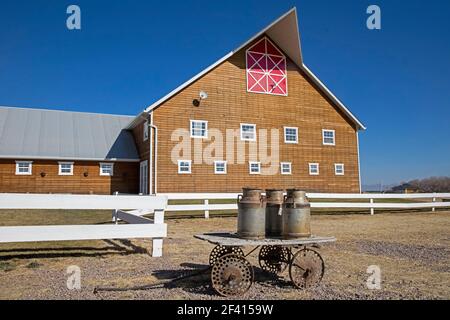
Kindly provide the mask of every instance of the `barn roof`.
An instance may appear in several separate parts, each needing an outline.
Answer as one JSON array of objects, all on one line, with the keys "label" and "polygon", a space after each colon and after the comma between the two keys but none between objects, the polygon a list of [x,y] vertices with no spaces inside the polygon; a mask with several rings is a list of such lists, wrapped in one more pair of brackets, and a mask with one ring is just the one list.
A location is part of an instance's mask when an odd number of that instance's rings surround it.
[{"label": "barn roof", "polygon": [[112,115],[63,111],[8,107],[0,107],[0,158],[27,159],[90,160],[131,161],[138,161],[139,157],[132,134],[123,128],[135,117]]},{"label": "barn roof", "polygon": [[366,128],[363,123],[356,118],[351,112],[325,85],[303,62],[299,29],[298,24],[298,20],[296,8],[295,7],[290,10],[263,29],[237,48],[226,55],[169,93],[149,106],[127,126],[132,128],[137,125],[142,115],[151,111],[156,108],[176,94],[193,83],[251,43],[262,35],[267,34],[270,38],[309,78],[321,90],[350,120],[355,125],[358,130],[365,130]]}]

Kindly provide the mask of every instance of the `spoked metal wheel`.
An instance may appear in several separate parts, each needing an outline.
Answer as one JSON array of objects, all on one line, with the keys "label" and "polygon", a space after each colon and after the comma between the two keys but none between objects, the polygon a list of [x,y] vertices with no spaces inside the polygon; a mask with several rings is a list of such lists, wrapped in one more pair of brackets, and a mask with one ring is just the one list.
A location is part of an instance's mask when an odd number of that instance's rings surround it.
[{"label": "spoked metal wheel", "polygon": [[240,256],[244,256],[244,253],[240,247],[233,247],[217,245],[211,252],[209,258],[209,264],[210,266],[214,266],[215,262],[221,257],[228,254],[235,254]]},{"label": "spoked metal wheel", "polygon": [[279,274],[283,272],[288,267],[290,259],[290,251],[288,248],[280,246],[264,246],[260,248],[259,257],[259,264],[262,270],[271,273],[275,274]]},{"label": "spoked metal wheel", "polygon": [[232,296],[241,295],[248,291],[252,285],[254,280],[254,276],[253,269],[249,261],[242,256],[234,254],[230,254],[222,256],[218,259],[212,268],[211,275],[211,279],[212,285],[216,292],[223,296]]},{"label": "spoked metal wheel", "polygon": [[306,248],[297,252],[293,257],[289,267],[289,273],[291,280],[295,286],[300,289],[306,289],[314,287],[318,285],[321,281],[323,277],[324,271],[324,262],[320,254],[313,250]]}]

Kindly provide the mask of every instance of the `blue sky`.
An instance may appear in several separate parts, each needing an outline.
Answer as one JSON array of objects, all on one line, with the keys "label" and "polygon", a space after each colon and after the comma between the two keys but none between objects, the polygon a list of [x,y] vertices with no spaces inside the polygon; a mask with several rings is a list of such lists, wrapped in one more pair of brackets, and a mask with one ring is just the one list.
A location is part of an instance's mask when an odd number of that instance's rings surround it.
[{"label": "blue sky", "polygon": [[[368,130],[360,134],[362,174],[363,184],[390,183],[436,175],[450,175],[450,0],[411,1],[397,0],[362,0],[334,1],[328,0],[268,1],[262,0],[192,1],[32,0],[2,0],[0,4],[0,105],[20,106],[133,115],[239,45],[293,6],[297,6],[305,62],[321,79],[367,126]],[[82,31],[69,31],[66,27],[66,7],[71,4],[80,5],[82,15]],[[366,8],[372,4],[380,5],[382,12],[382,30],[372,32],[366,28]]]}]

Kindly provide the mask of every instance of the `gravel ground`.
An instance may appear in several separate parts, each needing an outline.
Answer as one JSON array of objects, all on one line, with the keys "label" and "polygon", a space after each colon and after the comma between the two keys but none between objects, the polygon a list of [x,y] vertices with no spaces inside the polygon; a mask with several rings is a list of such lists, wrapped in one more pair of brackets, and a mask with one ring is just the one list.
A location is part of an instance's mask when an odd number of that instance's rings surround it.
[{"label": "gravel ground", "polygon": [[[213,231],[236,230],[236,218],[216,218],[207,220],[202,219],[168,220],[169,235],[164,244],[164,256],[160,258],[151,258],[148,253],[151,249],[151,242],[147,240],[119,241],[102,241],[0,245],[0,299],[223,299],[214,293],[209,284],[209,274],[203,274],[174,283],[147,290],[134,290],[94,293],[94,288],[99,286],[124,287],[152,284],[195,272],[206,268],[209,254],[214,246],[193,238],[194,234]],[[255,266],[256,282],[243,299],[450,299],[450,212],[432,213],[411,213],[368,215],[313,216],[312,227],[314,234],[325,236],[335,236],[339,239],[336,243],[322,246],[319,250],[326,263],[325,277],[319,287],[304,291],[294,289],[290,284],[287,270],[279,277],[268,276]],[[369,275],[366,271],[370,265],[380,266],[382,274],[382,290],[367,290],[366,282]],[[82,290],[68,290],[66,284],[68,276],[66,269],[72,265],[80,266]],[[253,265],[258,266],[255,254],[249,258]]]}]

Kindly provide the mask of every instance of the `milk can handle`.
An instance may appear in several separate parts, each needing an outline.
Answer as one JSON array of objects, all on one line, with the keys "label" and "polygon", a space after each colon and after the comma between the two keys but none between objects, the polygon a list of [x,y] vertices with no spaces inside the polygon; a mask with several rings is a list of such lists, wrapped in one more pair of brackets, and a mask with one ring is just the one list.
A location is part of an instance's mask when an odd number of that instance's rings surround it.
[{"label": "milk can handle", "polygon": [[263,195],[261,195],[260,198],[260,206],[263,207],[265,206],[263,205],[267,202],[267,198]]},{"label": "milk can handle", "polygon": [[282,216],[283,208],[284,207],[280,206],[278,212],[278,216]]},{"label": "milk can handle", "polygon": [[237,201],[239,204],[242,199],[243,195],[239,194],[238,194],[237,199]]}]

